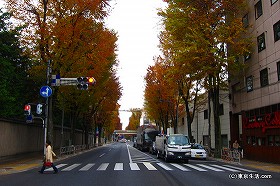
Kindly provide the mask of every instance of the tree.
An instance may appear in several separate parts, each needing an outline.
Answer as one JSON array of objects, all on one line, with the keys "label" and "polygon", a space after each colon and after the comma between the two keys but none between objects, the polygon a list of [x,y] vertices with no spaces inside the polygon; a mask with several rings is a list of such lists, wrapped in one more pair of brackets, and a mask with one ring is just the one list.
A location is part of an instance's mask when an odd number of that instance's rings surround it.
[{"label": "tree", "polygon": [[129,123],[125,130],[137,130],[137,129],[140,125],[140,121],[142,114],[142,110],[137,108],[133,108],[135,109],[130,109],[131,113],[132,113],[129,119]]},{"label": "tree", "polygon": [[[225,0],[221,1],[203,0],[198,0],[194,1],[188,0],[165,0],[168,4],[167,9],[159,13],[163,18],[165,29],[162,34],[162,48],[165,54],[174,64],[182,69],[184,78],[187,77],[186,81],[190,86],[193,82],[196,85],[201,84],[205,90],[209,91],[209,98],[212,102],[213,106],[215,133],[215,152],[216,156],[220,156],[221,144],[221,135],[219,115],[219,90],[228,88],[227,80],[228,76],[228,71],[232,69],[239,69],[245,66],[242,61],[236,61],[236,59],[249,52],[250,44],[250,38],[244,37],[246,31],[242,23],[242,13],[246,5],[246,0]],[[193,88],[189,86],[189,91]]]},{"label": "tree", "polygon": [[28,58],[23,53],[24,48],[21,47],[18,37],[21,28],[19,27],[12,28],[13,24],[9,23],[11,16],[9,13],[4,13],[0,10],[0,74],[1,79],[0,86],[0,116],[8,118],[23,118],[23,107],[26,102],[28,96],[28,92],[26,88],[28,84],[27,72],[28,68],[29,62]]}]

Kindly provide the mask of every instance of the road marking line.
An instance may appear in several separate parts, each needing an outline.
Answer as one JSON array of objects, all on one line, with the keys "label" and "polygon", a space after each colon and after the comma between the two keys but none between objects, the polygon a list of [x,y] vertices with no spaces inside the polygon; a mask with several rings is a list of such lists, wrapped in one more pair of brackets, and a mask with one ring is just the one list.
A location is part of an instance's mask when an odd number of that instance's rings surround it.
[{"label": "road marking line", "polygon": [[[55,167],[60,168],[67,165],[68,164],[60,164]],[[49,168],[44,171],[52,171],[53,169],[54,168]]]},{"label": "road marking line", "polygon": [[206,170],[193,165],[189,164],[184,164],[184,165],[199,171],[208,171]]},{"label": "road marking line", "polygon": [[242,168],[229,165],[223,165],[225,166],[236,169],[248,172],[257,172],[255,171]]},{"label": "road marking line", "polygon": [[61,170],[62,171],[68,171],[72,170],[82,164],[74,164],[66,168]]},{"label": "road marking line", "polygon": [[210,166],[214,166],[218,168],[219,168],[230,171],[235,172],[241,172],[235,169],[233,169],[226,167],[225,167],[218,165],[213,165],[213,164]]},{"label": "road marking line", "polygon": [[146,167],[148,170],[157,170],[151,163],[143,162],[143,163]]},{"label": "road marking line", "polygon": [[91,164],[88,164],[80,169],[79,171],[87,171],[88,170],[96,164],[93,163],[94,164],[89,163]]},{"label": "road marking line", "polygon": [[114,169],[115,170],[123,170],[123,163],[116,163]]},{"label": "road marking line", "polygon": [[171,165],[172,165],[179,169],[183,171],[189,171],[191,170],[187,169],[184,167],[178,164],[171,163]]},{"label": "road marking line", "polygon": [[106,170],[109,165],[109,163],[102,163],[98,168],[97,170],[99,171],[103,171]]},{"label": "road marking line", "polygon": [[100,158],[106,154],[104,153],[100,155],[99,158]]},{"label": "road marking line", "polygon": [[139,166],[135,163],[129,163],[131,170],[140,170]]},{"label": "road marking line", "polygon": [[164,169],[167,170],[173,170],[173,169],[162,163],[157,163],[157,165],[158,165]]},{"label": "road marking line", "polygon": [[196,164],[205,168],[207,168],[214,171],[223,172],[223,170],[212,167],[206,165],[200,164]]},{"label": "road marking line", "polygon": [[127,149],[129,158],[129,162],[132,163],[132,161],[129,149],[128,144],[125,145],[127,145]]}]

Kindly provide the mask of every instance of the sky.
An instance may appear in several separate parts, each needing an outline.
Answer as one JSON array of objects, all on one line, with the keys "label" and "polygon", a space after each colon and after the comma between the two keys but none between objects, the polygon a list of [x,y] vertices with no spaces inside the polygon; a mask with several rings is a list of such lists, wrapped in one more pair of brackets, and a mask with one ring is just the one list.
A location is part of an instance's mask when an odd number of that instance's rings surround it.
[{"label": "sky", "polygon": [[[153,57],[159,55],[160,51],[158,47],[159,41],[158,37],[160,30],[160,18],[157,14],[157,8],[163,8],[166,4],[161,0],[112,0],[110,4],[112,9],[112,11],[106,22],[107,27],[115,30],[118,34],[118,43],[117,41],[118,49],[117,53],[118,55],[119,67],[118,74],[123,91],[122,92],[122,97],[119,103],[121,106],[120,110],[128,110],[132,108],[143,108],[144,100],[144,95],[145,85],[144,78],[146,74],[148,66],[154,65]],[[130,112],[126,112],[120,111],[120,118],[123,125],[123,129],[128,125],[131,114]]]},{"label": "sky", "polygon": [[[159,41],[158,37],[160,30],[160,18],[157,14],[159,8],[163,8],[166,4],[161,0],[110,0],[111,11],[109,16],[106,20],[106,25],[107,27],[116,31],[118,36],[117,46],[118,45],[117,53],[119,64],[117,75],[118,75],[122,88],[122,96],[119,104],[121,105],[120,110],[129,110],[132,108],[143,108],[144,100],[144,91],[145,87],[144,78],[146,74],[148,66],[154,65],[153,57],[160,55],[160,51],[158,47]],[[129,112],[120,111],[120,118],[123,125],[123,130],[128,124],[131,113]],[[0,7],[3,7],[3,0],[0,0]]]}]

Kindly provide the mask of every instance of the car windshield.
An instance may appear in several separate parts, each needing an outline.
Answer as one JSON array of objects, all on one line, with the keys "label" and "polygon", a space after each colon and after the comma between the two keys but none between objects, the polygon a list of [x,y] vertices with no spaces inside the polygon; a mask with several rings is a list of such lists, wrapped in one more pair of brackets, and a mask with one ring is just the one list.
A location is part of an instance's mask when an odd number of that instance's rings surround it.
[{"label": "car windshield", "polygon": [[193,149],[204,149],[204,147],[202,145],[198,144],[194,144],[190,147]]},{"label": "car windshield", "polygon": [[189,143],[188,138],[182,135],[183,136],[170,136],[168,139],[168,144],[173,145],[187,145]]}]

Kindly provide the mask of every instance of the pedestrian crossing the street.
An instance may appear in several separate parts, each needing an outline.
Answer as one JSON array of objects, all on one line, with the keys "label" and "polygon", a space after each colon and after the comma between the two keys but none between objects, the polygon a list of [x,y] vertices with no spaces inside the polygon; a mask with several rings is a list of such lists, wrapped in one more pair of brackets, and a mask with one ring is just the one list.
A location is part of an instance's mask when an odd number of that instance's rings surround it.
[{"label": "pedestrian crossing the street", "polygon": [[[250,170],[248,169],[226,164],[225,165],[207,164],[184,164],[170,163],[170,164],[159,162],[160,163],[150,162],[144,162],[142,163],[103,163],[99,164],[93,163],[89,163],[84,165],[80,163],[70,164],[59,164],[56,166],[61,172],[78,171],[83,172],[88,171],[92,171],[92,170],[100,172],[103,171],[111,170],[118,171],[128,170],[133,171],[139,171],[143,170],[150,171],[157,171],[161,169],[168,171],[172,171],[177,170],[186,172],[191,171],[195,171],[204,172],[208,171],[221,172],[251,172],[249,173],[255,172],[254,170]],[[53,171],[52,167],[45,170],[46,171]]]}]

